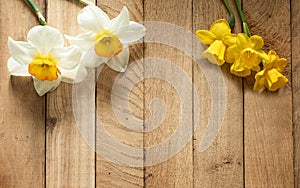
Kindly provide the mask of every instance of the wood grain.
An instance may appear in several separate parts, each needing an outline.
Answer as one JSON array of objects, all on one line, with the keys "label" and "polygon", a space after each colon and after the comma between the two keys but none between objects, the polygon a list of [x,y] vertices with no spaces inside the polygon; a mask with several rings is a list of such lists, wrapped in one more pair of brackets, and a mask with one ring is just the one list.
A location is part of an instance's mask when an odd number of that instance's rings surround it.
[{"label": "wood grain", "polygon": [[299,18],[300,14],[300,2],[295,0],[291,0],[291,19],[292,17],[291,23],[291,35],[292,33],[291,40],[291,50],[292,58],[291,56],[292,68],[292,79],[293,109],[292,107],[293,113],[293,125],[294,147],[294,169],[295,183],[295,187],[300,187],[300,97],[299,93],[300,89],[300,68],[299,64],[300,56],[299,49],[298,51],[300,44],[300,37],[299,33],[300,29],[300,22],[298,18]]},{"label": "wood grain", "polygon": [[[244,125],[245,139],[245,187],[294,187],[293,168],[293,146],[292,123],[292,101],[291,82],[288,83],[288,86],[276,92],[271,92],[265,91],[260,94],[252,91],[252,84],[249,80],[245,85],[244,111],[245,113]],[[290,1],[278,0],[276,1],[243,1],[243,8],[252,33],[263,37],[265,44],[265,50],[274,50],[282,57],[286,57],[288,61],[288,66],[284,74],[291,80],[290,31]]]},{"label": "wood grain", "polygon": [[[19,77],[9,76],[6,64],[10,55],[8,51],[7,42],[9,36],[18,41],[27,41],[27,33],[31,27],[38,24],[34,15],[23,1],[17,1],[13,3],[6,1],[0,1],[0,11],[1,15],[0,22],[0,40],[1,44],[0,65],[0,134],[0,187],[43,187],[45,175],[44,172],[44,145],[45,141],[44,136],[44,107],[45,109],[44,97],[39,97],[34,90],[32,78],[26,77]],[[44,3],[40,0],[35,2],[40,6]],[[16,13],[19,16],[13,16],[12,12]]]},{"label": "wood grain", "polygon": [[[73,112],[72,85],[62,83],[55,91],[47,95],[47,118],[46,127],[47,125],[46,140],[46,187],[95,187],[95,156],[93,147],[94,143],[86,143],[87,138],[79,131],[78,126],[83,126],[84,124],[87,128],[85,134],[89,136],[89,142],[94,141],[95,137],[95,106],[95,92],[88,91],[83,97],[78,99],[77,103],[85,103],[90,107],[86,111],[85,115],[81,117],[77,117],[76,122],[73,116]],[[47,12],[48,24],[59,29],[62,33],[75,36],[81,32],[77,23],[76,18],[78,13],[82,7],[75,4],[70,1],[50,0],[52,1],[48,1]],[[86,85],[95,82],[94,73],[90,71],[89,79]]]},{"label": "wood grain", "polygon": [[[125,84],[115,91],[112,90],[117,79],[121,76],[121,79],[127,80],[133,79],[132,76],[136,76],[142,80],[143,72],[142,66],[136,71],[132,73],[119,73],[112,70],[105,65],[99,73],[99,76],[97,82],[97,104],[96,102],[98,119],[96,126],[96,148],[97,152],[96,169],[96,187],[144,187],[144,174],[142,166],[143,158],[143,134],[125,127],[129,123],[122,124],[117,118],[117,114],[114,114],[112,102],[113,98],[127,102],[127,100],[130,107],[128,116],[134,116],[143,121],[143,82],[139,82],[131,91]],[[125,5],[128,8],[130,16],[130,20],[139,22],[143,21],[143,1],[128,0],[118,1],[102,0],[104,1],[98,1],[97,5],[103,10],[112,18],[117,16]],[[140,152],[138,152],[136,158],[131,155],[128,150],[124,150],[125,154],[123,155],[122,150],[119,150],[110,145],[110,142],[103,140],[103,136],[101,136],[101,126],[105,129],[110,136],[109,137],[119,143],[135,148],[140,148]],[[143,45],[141,44],[130,45],[130,64],[138,62],[143,56]],[[116,150],[118,156],[125,157],[129,156],[127,163],[124,164],[124,160],[118,161],[118,158],[112,161],[110,160],[115,159],[114,150]],[[131,167],[138,157],[140,163],[140,167]],[[105,151],[101,148],[106,144],[113,151]],[[121,103],[117,103],[117,108],[126,109],[126,106],[122,106]],[[130,97],[127,99],[123,93],[130,92]],[[123,147],[119,149],[124,149]]]},{"label": "wood grain", "polygon": [[[163,79],[156,79],[150,78],[145,80],[145,122],[157,109],[150,110],[150,105],[153,100],[157,98],[161,99],[166,109],[166,115],[159,127],[152,131],[148,132],[144,135],[144,147],[155,147],[159,144],[164,143],[173,135],[178,128],[181,120],[183,120],[183,126],[188,127],[186,130],[192,132],[193,127],[192,120],[193,116],[192,111],[192,87],[181,82],[180,78],[186,76],[192,81],[192,60],[187,56],[178,48],[158,43],[145,43],[144,58],[155,58],[155,64],[151,65],[145,61],[145,75],[151,75],[154,71]],[[185,143],[179,138],[172,138],[178,140],[177,145],[170,144],[164,151],[156,151],[156,154],[145,154],[145,160],[155,163],[161,154],[169,154],[168,160],[154,166],[149,163],[150,166],[145,166],[145,186],[148,187],[179,187],[193,187],[193,156],[192,139]],[[151,21],[164,22],[174,24],[178,27],[191,31],[192,29],[192,0],[169,1],[144,0],[144,21]],[[190,98],[189,104],[185,104],[188,112],[185,114],[181,114],[181,97],[186,97]],[[176,30],[167,34],[168,38],[175,42],[184,36],[180,36]],[[157,29],[153,28],[152,29],[156,36],[166,35],[165,30],[158,24]],[[185,147],[177,153],[173,153],[175,156],[171,155],[175,147],[183,143]],[[179,92],[175,87],[174,83],[181,83],[184,92]],[[173,64],[170,68],[163,68],[165,63],[161,58]],[[157,115],[152,118],[159,122],[160,115]],[[191,41],[188,41],[185,47],[190,47]],[[167,79],[172,80],[171,82],[166,82]],[[177,66],[180,72],[177,72]],[[163,108],[161,105],[157,108]],[[146,40],[149,40],[146,35]]]},{"label": "wood grain", "polygon": [[[227,65],[221,66],[226,88],[226,112],[219,132],[216,138],[210,147],[206,150],[200,153],[199,152],[199,143],[204,131],[203,129],[207,129],[208,123],[207,119],[211,116],[216,116],[222,112],[219,111],[211,111],[211,99],[212,94],[207,85],[208,84],[218,84],[213,82],[208,83],[202,71],[194,64],[194,85],[196,85],[203,108],[201,105],[201,113],[203,113],[199,126],[194,137],[194,143],[195,147],[194,154],[194,187],[243,187],[243,91],[241,78],[235,77],[229,73],[229,66]],[[207,1],[195,0],[193,8],[193,30],[195,31],[201,29],[209,29],[212,23],[218,19],[222,18],[226,19],[229,17],[226,9],[222,2],[223,1]],[[233,32],[236,33],[241,31],[238,16],[236,16],[236,24]],[[234,1],[229,1],[230,4],[236,15]],[[206,61],[201,63],[210,63]]]},{"label": "wood grain", "polygon": [[[116,73],[104,65],[98,72],[89,69],[89,78],[81,84],[87,89],[76,94],[80,96],[74,104],[74,86],[67,84],[61,84],[58,89],[44,97],[39,97],[35,92],[31,78],[9,76],[6,65],[9,55],[7,44],[8,35],[16,40],[25,41],[29,29],[38,23],[35,16],[24,2],[19,0],[0,1],[0,40],[1,44],[0,67],[0,188],[15,187],[131,187],[276,187],[300,187],[300,76],[299,56],[300,34],[299,18],[300,4],[297,0],[279,0],[271,1],[243,0],[242,4],[246,19],[252,33],[262,36],[265,42],[265,50],[274,49],[282,57],[287,57],[288,66],[284,73],[290,80],[287,86],[276,92],[265,91],[260,94],[252,91],[253,79],[241,79],[230,74],[228,65],[221,67],[226,87],[226,110],[222,127],[212,145],[199,154],[199,143],[207,127],[210,117],[218,112],[211,113],[213,99],[210,86],[217,83],[209,83],[203,70],[196,63],[209,63],[202,60],[197,62],[175,46],[149,42],[130,45],[130,65],[126,73]],[[150,0],[102,0],[96,2],[111,18],[117,15],[125,4],[129,10],[132,21],[154,21],[171,23],[194,33],[197,29],[208,29],[215,20],[229,16],[221,1],[185,0],[168,1]],[[82,7],[71,0],[34,0],[46,15],[49,25],[58,28],[62,33],[74,36],[82,32],[77,24],[76,17]],[[157,160],[162,153],[171,154],[172,146],[156,156],[147,153],[147,148],[154,147],[170,138],[177,128],[181,117],[181,95],[190,98],[188,113],[184,115],[184,125],[192,130],[198,116],[200,121],[193,137],[178,154],[160,164],[145,166]],[[112,139],[130,147],[138,149],[136,155],[130,155],[130,150],[117,150],[113,152],[126,156],[126,160],[121,161],[111,153],[99,150],[101,145],[113,146],[101,138],[99,132],[102,126]],[[112,100],[128,101],[129,111],[127,116],[139,119],[143,128],[141,132],[130,129],[131,123],[121,123],[114,110]],[[143,133],[147,128],[145,124],[149,118],[153,118],[157,123],[163,114],[157,114],[157,109],[150,109],[157,98],[162,100],[167,110],[163,122],[155,129],[149,132]],[[184,75],[175,73],[178,68],[191,80],[195,89],[182,83],[184,93],[178,93],[175,86],[162,79],[146,77],[155,74],[178,83],[182,82]],[[178,42],[184,37],[175,30],[167,35]],[[166,30],[151,28],[155,32],[155,36],[161,36]],[[234,32],[241,32],[240,23],[238,18]],[[140,80],[130,89],[126,83],[134,82]],[[197,52],[188,42],[184,47]],[[170,62],[174,64],[167,69],[161,68]],[[116,81],[124,85],[116,90]],[[93,84],[98,73],[97,86]],[[73,110],[86,115],[78,116]],[[230,4],[235,7],[234,0],[229,0]],[[150,62],[149,57],[154,57],[156,61]],[[126,92],[130,93],[128,98],[124,97]],[[146,36],[145,41],[154,39]],[[196,105],[196,96],[200,104]],[[139,167],[130,167],[137,163]],[[126,106],[116,106],[122,109]],[[200,109],[198,115],[196,108]]]}]

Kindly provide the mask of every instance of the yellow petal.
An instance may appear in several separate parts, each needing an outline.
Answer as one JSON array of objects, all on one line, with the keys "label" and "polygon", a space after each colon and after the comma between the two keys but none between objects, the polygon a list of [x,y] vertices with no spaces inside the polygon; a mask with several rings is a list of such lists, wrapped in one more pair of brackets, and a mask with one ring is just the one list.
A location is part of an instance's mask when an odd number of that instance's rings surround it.
[{"label": "yellow petal", "polygon": [[257,35],[254,35],[250,37],[251,44],[251,48],[255,49],[256,50],[260,50],[264,45],[264,43],[262,37],[261,37]]},{"label": "yellow petal", "polygon": [[261,58],[262,60],[269,61],[269,57],[268,54],[267,54],[262,50],[255,50]]},{"label": "yellow petal", "polygon": [[264,76],[265,70],[263,70],[259,72],[255,75],[255,80],[256,80],[253,88],[255,91],[259,91],[263,89],[265,84],[265,78]]},{"label": "yellow petal", "polygon": [[220,40],[222,40],[222,37],[226,34],[230,34],[231,32],[230,26],[229,25],[227,21],[223,19],[222,19],[215,21],[212,25],[210,30],[214,35],[215,33],[216,38]]},{"label": "yellow petal", "polygon": [[211,44],[216,40],[216,36],[212,33],[210,31],[204,30],[198,30],[197,32],[196,30],[196,35],[202,43],[207,44],[205,45],[209,45]]},{"label": "yellow petal", "polygon": [[287,60],[284,58],[280,58],[276,60],[273,64],[273,68],[275,68],[280,72],[282,72],[285,68],[287,64]]},{"label": "yellow petal", "polygon": [[223,36],[222,39],[222,40],[224,43],[225,44],[228,46],[231,46],[236,44],[237,39],[237,35],[235,34],[227,34]]},{"label": "yellow petal", "polygon": [[94,47],[95,53],[100,56],[109,58],[120,53],[122,51],[123,47],[122,43],[120,41],[117,36],[114,35],[109,33],[105,33],[107,34],[101,34],[95,38],[97,38],[97,41]]},{"label": "yellow petal", "polygon": [[224,64],[225,63],[224,56],[226,47],[224,43],[222,41],[218,40],[217,40],[211,44],[207,50],[203,52],[204,57],[206,57],[210,62],[214,64],[218,64],[220,66]]},{"label": "yellow petal", "polygon": [[268,54],[269,60],[271,62],[272,62],[279,58],[279,57],[274,50],[270,50]]},{"label": "yellow petal", "polygon": [[280,72],[282,72],[285,68],[287,64],[287,60],[284,58],[279,58],[279,57],[274,50],[270,50],[268,54],[269,59],[270,60],[266,62],[267,64],[265,66],[266,69],[270,69],[274,68],[278,70]]},{"label": "yellow petal", "polygon": [[56,66],[56,61],[50,56],[44,56],[38,55],[28,66],[28,72],[35,77],[40,80],[43,81],[47,80],[50,81],[56,80],[58,78],[58,74],[60,74],[60,72],[58,68]]},{"label": "yellow petal", "polygon": [[231,73],[241,77],[245,77],[251,74],[251,70],[246,68],[245,67],[239,60],[239,58],[238,58],[231,67],[230,69]]},{"label": "yellow petal", "polygon": [[237,35],[237,40],[236,38],[237,45],[237,49],[238,51],[242,51],[243,49],[251,47],[251,45],[249,37],[244,33],[240,33],[238,34]]},{"label": "yellow petal", "polygon": [[275,91],[280,88],[284,86],[285,86],[288,81],[288,79],[275,69],[272,69],[268,71],[267,72],[265,76],[266,78],[266,85],[270,91]]},{"label": "yellow petal", "polygon": [[253,66],[251,70],[256,71],[254,72],[259,72],[261,69],[259,65],[255,66]]},{"label": "yellow petal", "polygon": [[237,46],[235,45],[228,47],[225,53],[225,61],[228,63],[234,63],[235,59],[238,55]]}]

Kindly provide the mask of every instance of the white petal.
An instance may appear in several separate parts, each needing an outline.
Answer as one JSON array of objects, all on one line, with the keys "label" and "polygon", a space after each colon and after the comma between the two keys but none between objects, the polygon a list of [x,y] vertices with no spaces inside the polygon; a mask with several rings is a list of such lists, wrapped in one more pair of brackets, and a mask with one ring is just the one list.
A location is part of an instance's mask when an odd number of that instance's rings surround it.
[{"label": "white petal", "polygon": [[58,49],[54,49],[50,51],[50,55],[56,60],[58,66],[63,68],[65,69],[69,69],[69,70],[74,68],[79,64],[82,54],[82,53],[78,47],[74,46],[71,46],[62,48]]},{"label": "white petal", "polygon": [[79,46],[82,49],[80,50],[86,51],[90,48],[95,45],[96,41],[95,39],[96,35],[97,34],[91,33],[83,33],[79,35],[75,37],[74,37],[67,35],[65,35],[65,36],[69,42],[73,45]]},{"label": "white petal", "polygon": [[118,36],[118,37],[121,42],[121,43],[126,44],[137,41],[138,40],[145,36],[146,31],[145,27],[141,24],[134,22],[130,22],[130,24],[119,29],[114,33]]},{"label": "white petal", "polygon": [[108,58],[106,58],[99,56],[95,54],[94,48],[90,48],[83,56],[80,62],[81,65],[85,67],[94,68],[102,64],[108,60]]},{"label": "white petal", "polygon": [[11,75],[18,76],[31,76],[28,72],[28,65],[21,64],[13,59],[14,58],[9,58],[8,63],[7,61],[7,65],[8,71],[9,71]]},{"label": "white petal", "polygon": [[105,23],[105,28],[110,31],[113,32],[120,28],[129,24],[130,19],[128,9],[124,6],[122,10],[119,15],[110,21],[106,24]]},{"label": "white petal", "polygon": [[27,37],[29,42],[31,43],[38,48],[39,52],[43,55],[48,55],[49,51],[54,48],[60,48],[64,46],[64,39],[61,33],[56,29],[52,27],[48,26],[35,26],[28,32],[28,36]]},{"label": "white petal", "polygon": [[8,47],[12,58],[17,61],[21,64],[27,65],[28,64],[33,60],[38,53],[37,49],[30,44],[30,43],[19,41],[15,41],[11,38],[9,36],[8,41]]},{"label": "white petal", "polygon": [[34,82],[34,85],[35,89],[39,96],[42,96],[48,92],[50,92],[56,89],[59,85],[61,81],[61,77],[59,75],[58,79],[51,81],[42,81],[35,78],[33,78]]},{"label": "white petal", "polygon": [[75,69],[69,70],[64,69],[60,69],[62,77],[62,82],[71,83],[71,84],[76,83],[78,83],[84,80],[87,75],[87,71],[85,67],[81,65],[78,65]]},{"label": "white petal", "polygon": [[125,47],[118,55],[111,58],[106,64],[112,69],[118,72],[124,72],[126,69],[128,65],[129,59],[129,48],[127,47]]},{"label": "white petal", "polygon": [[78,23],[83,30],[96,33],[100,33],[103,31],[104,27],[103,27],[105,23],[109,21],[109,18],[106,13],[102,11],[99,7],[93,5],[89,5],[89,6],[84,7],[80,12],[77,18]]}]

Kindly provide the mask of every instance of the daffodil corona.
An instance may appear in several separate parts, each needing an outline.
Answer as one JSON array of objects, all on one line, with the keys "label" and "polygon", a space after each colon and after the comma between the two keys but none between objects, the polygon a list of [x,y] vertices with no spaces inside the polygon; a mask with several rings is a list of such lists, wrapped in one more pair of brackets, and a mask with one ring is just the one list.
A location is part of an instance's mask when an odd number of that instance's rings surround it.
[{"label": "daffodil corona", "polygon": [[85,69],[79,71],[79,62],[82,54],[79,48],[72,46],[64,47],[64,41],[63,37],[57,29],[49,26],[34,26],[29,32],[27,38],[29,42],[15,41],[9,37],[8,41],[8,45],[11,56],[8,61],[8,69],[11,75],[20,76],[33,76],[34,84],[37,93],[41,96],[50,91],[54,90],[59,85],[61,81],[69,83],[75,83],[75,77],[83,79],[86,75]]},{"label": "daffodil corona", "polygon": [[124,72],[127,67],[129,59],[129,53],[128,44],[132,42],[137,41],[145,35],[146,30],[144,26],[136,22],[130,21],[129,17],[129,13],[126,7],[124,7],[118,16],[111,20],[109,18],[106,13],[102,11],[99,7],[93,5],[89,5],[84,8],[78,15],[78,23],[85,32],[75,37],[67,36],[66,37],[70,42],[71,44],[79,46],[82,50],[86,52],[82,60],[82,64],[88,67],[96,67],[103,63],[105,63],[111,68],[116,71],[120,72]]},{"label": "daffodil corona", "polygon": [[52,81],[58,78],[58,75],[61,74],[61,73],[57,67],[57,63],[50,55],[46,56],[41,56],[43,55],[38,54],[28,66],[28,72],[32,75],[38,79],[42,81],[49,80],[47,81]]},{"label": "daffodil corona", "polygon": [[96,43],[94,47],[95,53],[100,56],[110,58],[114,56],[119,54],[122,50],[123,49],[123,45],[118,38],[118,37],[110,33],[109,31],[105,30],[103,33],[96,36]]}]

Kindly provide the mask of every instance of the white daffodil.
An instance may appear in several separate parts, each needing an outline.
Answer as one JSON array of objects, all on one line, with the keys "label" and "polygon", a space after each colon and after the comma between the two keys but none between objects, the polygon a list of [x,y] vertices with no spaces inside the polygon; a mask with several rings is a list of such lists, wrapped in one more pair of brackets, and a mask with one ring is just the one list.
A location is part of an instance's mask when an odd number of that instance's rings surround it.
[{"label": "white daffodil", "polygon": [[34,86],[38,94],[41,96],[50,91],[52,91],[57,88],[61,81],[69,83],[74,83],[75,76],[78,82],[87,75],[85,68],[81,68],[79,64],[82,54],[79,48],[74,46],[64,47],[64,39],[61,33],[55,28],[48,26],[34,26],[28,33],[27,38],[28,42],[16,41],[10,38],[8,40],[8,46],[11,56],[9,59],[7,64],[9,72],[13,75],[18,76],[32,76],[34,81]]},{"label": "white daffodil", "polygon": [[132,42],[137,41],[145,35],[146,30],[144,26],[138,23],[131,21],[130,22],[129,13],[126,7],[124,7],[118,16],[111,20],[109,18],[106,13],[96,6],[90,5],[82,9],[77,18],[78,22],[80,26],[85,32],[75,37],[67,36],[65,37],[74,45],[78,45],[82,50],[86,52],[82,60],[82,64],[88,67],[96,67],[103,63],[105,63],[111,68],[116,71],[120,72],[124,72],[127,67],[129,59],[129,53],[128,44]]}]

